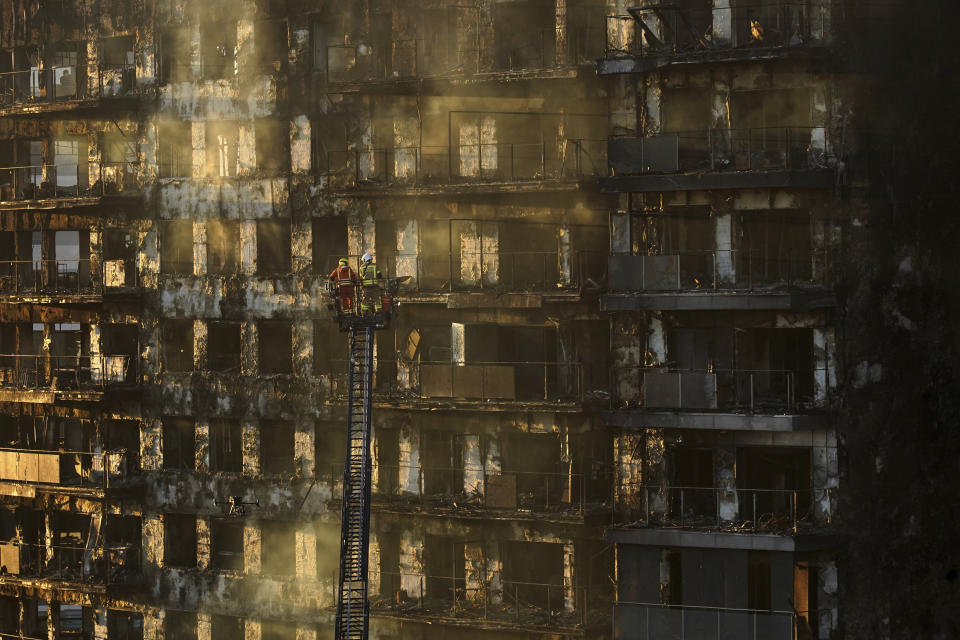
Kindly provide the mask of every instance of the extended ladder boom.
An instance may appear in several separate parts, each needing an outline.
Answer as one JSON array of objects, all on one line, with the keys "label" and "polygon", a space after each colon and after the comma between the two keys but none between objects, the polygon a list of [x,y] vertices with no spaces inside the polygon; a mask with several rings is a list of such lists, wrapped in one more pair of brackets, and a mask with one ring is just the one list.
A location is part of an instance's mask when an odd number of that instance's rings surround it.
[{"label": "extended ladder boom", "polygon": [[342,519],[340,567],[336,625],[336,640],[366,640],[368,636],[368,613],[367,588],[371,479],[370,441],[371,425],[374,325],[361,325],[350,328],[348,423],[347,448],[343,480]]}]

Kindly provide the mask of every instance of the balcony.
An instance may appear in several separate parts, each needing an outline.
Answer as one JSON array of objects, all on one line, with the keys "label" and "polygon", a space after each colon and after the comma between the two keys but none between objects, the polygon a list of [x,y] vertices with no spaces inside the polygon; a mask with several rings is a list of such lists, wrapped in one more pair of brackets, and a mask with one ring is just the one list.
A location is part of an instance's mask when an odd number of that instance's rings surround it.
[{"label": "balcony", "polygon": [[676,640],[699,640],[705,638],[736,638],[740,640],[811,640],[822,637],[818,630],[833,628],[833,610],[803,611],[779,611],[739,608],[670,605],[619,601],[613,608],[614,640],[658,640],[662,638],[670,638]]},{"label": "balcony", "polygon": [[474,40],[471,46],[414,38],[393,40],[385,43],[359,44],[340,44],[327,46],[321,61],[322,66],[316,69],[328,85],[352,85],[402,83],[418,80],[451,80],[460,77],[504,76],[537,78],[544,77],[574,77],[573,67],[593,64],[604,52],[604,29],[583,26],[567,33],[566,52],[557,52],[556,27],[530,30],[528,40],[498,49],[489,40]]},{"label": "balcony", "polygon": [[463,577],[443,576],[414,573],[379,572],[380,584],[379,594],[370,597],[370,609],[373,614],[429,619],[434,618],[452,619],[462,624],[475,624],[485,626],[518,627],[526,631],[534,629],[554,629],[583,630],[594,625],[609,624],[609,617],[594,615],[599,612],[594,608],[595,594],[585,588],[565,585],[504,580],[482,580]]},{"label": "balcony", "polygon": [[[87,67],[61,66],[44,69],[37,68],[17,71],[0,72],[0,115],[9,115],[68,111],[102,105],[106,99],[137,99],[145,93],[137,88],[135,64],[104,64],[97,67],[95,76],[91,82],[87,75]],[[118,100],[112,104],[122,104]]]},{"label": "balcony", "polygon": [[130,356],[124,355],[73,356],[55,355],[36,355],[2,354],[0,358],[0,399],[11,401],[48,403],[58,400],[100,401],[108,389],[133,389],[137,383]]},{"label": "balcony", "polygon": [[401,287],[401,297],[415,300],[423,295],[468,293],[496,295],[501,304],[500,296],[505,293],[529,293],[560,296],[577,294],[585,288],[598,288],[606,279],[605,251],[532,251],[524,252],[482,251],[464,251],[442,254],[388,255],[383,264],[389,274],[399,276],[411,276],[410,280]]},{"label": "balcony", "polygon": [[140,579],[140,549],[138,545],[130,544],[99,545],[92,548],[81,546],[51,546],[8,541],[0,543],[0,562],[5,568],[4,576],[0,576],[0,582],[16,581],[20,582],[53,581],[84,589],[94,588],[109,589],[116,586],[136,584]]},{"label": "balcony", "polygon": [[456,190],[533,191],[548,189],[576,189],[579,181],[598,178],[607,172],[607,141],[596,139],[567,139],[554,144],[544,142],[516,143],[497,142],[440,146],[411,146],[388,149],[359,149],[328,152],[321,163],[327,188],[333,191],[350,191],[357,195],[365,192],[376,193],[384,191],[418,194],[424,192],[449,193]]},{"label": "balcony", "polygon": [[771,188],[784,187],[822,189],[835,187],[835,179],[827,149],[825,127],[772,127],[733,129],[716,129],[665,133],[642,137],[614,137],[609,139],[610,177],[601,179],[601,190],[609,193],[736,188]]},{"label": "balcony", "polygon": [[137,180],[137,162],[101,162],[99,170],[99,178],[91,185],[81,184],[80,178],[86,171],[86,163],[58,164],[43,164],[0,167],[0,209],[48,209],[97,205],[106,197],[117,196],[125,198],[140,195],[140,186]]},{"label": "balcony", "polygon": [[127,488],[136,480],[137,454],[126,450],[119,450],[96,453],[73,451],[57,451],[14,449],[0,449],[0,483],[17,483],[17,494],[23,497],[32,497],[39,493],[63,493],[67,494],[101,496],[111,490]]},{"label": "balcony", "polygon": [[835,496],[833,489],[810,489],[796,490],[661,486],[621,483],[618,488],[617,506],[615,510],[615,521],[632,526],[744,533],[793,534],[813,532],[829,525]]},{"label": "balcony", "polygon": [[[575,362],[471,362],[462,364],[446,361],[404,363],[400,362],[378,361],[378,373],[387,374],[386,384],[379,384],[374,395],[375,401],[393,406],[411,405],[488,406],[494,409],[510,404],[578,407],[583,401],[586,389],[583,365]],[[397,371],[395,382],[389,379],[392,371]],[[341,387],[345,392],[347,387],[345,378]]]},{"label": "balcony", "polygon": [[607,15],[605,53],[597,68],[600,74],[644,73],[676,64],[723,62],[823,55],[830,36],[830,8],[827,3],[813,4],[797,2],[780,2],[729,8],[684,8],[673,6],[637,7],[628,9],[628,15]]},{"label": "balcony", "polygon": [[56,302],[99,302],[106,296],[130,295],[138,290],[138,278],[135,264],[129,260],[111,260],[102,262],[86,259],[82,260],[40,260],[0,261],[0,301],[49,303]]},{"label": "balcony", "polygon": [[613,255],[608,257],[609,293],[603,298],[606,310],[632,310],[645,309],[668,310],[723,309],[788,309],[834,304],[833,296],[824,291],[817,292],[810,289],[824,289],[831,280],[832,264],[828,250],[810,251],[719,250],[650,255]]},{"label": "balcony", "polygon": [[373,492],[375,503],[387,510],[425,511],[465,518],[476,517],[481,519],[534,517],[539,520],[580,520],[594,507],[600,508],[609,499],[609,477],[596,478],[577,473],[550,473],[505,471],[497,473],[490,473],[481,468],[426,468],[414,465],[381,465],[377,464],[377,482]]}]

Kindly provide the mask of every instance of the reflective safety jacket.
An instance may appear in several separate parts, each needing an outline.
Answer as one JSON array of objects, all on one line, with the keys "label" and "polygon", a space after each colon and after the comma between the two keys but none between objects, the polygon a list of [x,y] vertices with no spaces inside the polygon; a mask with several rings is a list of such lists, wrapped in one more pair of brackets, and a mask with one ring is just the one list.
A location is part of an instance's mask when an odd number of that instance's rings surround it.
[{"label": "reflective safety jacket", "polygon": [[339,285],[342,284],[353,284],[356,279],[355,275],[352,269],[349,265],[340,265],[331,272],[329,276],[330,280]]},{"label": "reflective safety jacket", "polygon": [[361,286],[373,286],[379,284],[379,279],[382,278],[382,274],[377,267],[375,263],[370,262],[362,265],[361,264],[360,273]]}]

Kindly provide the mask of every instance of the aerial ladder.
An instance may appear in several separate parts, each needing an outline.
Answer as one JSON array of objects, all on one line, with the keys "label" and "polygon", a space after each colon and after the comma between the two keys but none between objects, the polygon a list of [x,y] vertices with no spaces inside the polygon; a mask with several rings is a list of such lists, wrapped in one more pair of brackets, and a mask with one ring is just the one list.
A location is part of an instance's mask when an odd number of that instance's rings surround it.
[{"label": "aerial ladder", "polygon": [[352,283],[349,297],[342,295],[337,281],[330,281],[330,290],[340,330],[349,333],[349,379],[346,450],[343,478],[340,560],[335,636],[336,640],[367,640],[369,627],[369,608],[367,591],[371,489],[371,458],[370,454],[372,393],[374,366],[374,331],[388,328],[394,309],[393,299],[400,284],[409,278],[383,278],[377,286],[364,288],[357,282]]}]

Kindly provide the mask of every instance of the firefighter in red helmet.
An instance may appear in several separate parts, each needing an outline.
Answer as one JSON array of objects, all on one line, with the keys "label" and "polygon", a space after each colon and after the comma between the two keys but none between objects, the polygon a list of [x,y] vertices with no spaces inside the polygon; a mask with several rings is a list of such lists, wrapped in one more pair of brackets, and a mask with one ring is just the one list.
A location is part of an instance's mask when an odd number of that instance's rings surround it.
[{"label": "firefighter in red helmet", "polygon": [[333,287],[333,293],[336,298],[339,311],[343,314],[351,314],[355,313],[356,298],[356,285],[357,281],[356,274],[350,266],[348,258],[341,258],[337,267],[330,273],[329,278]]}]

